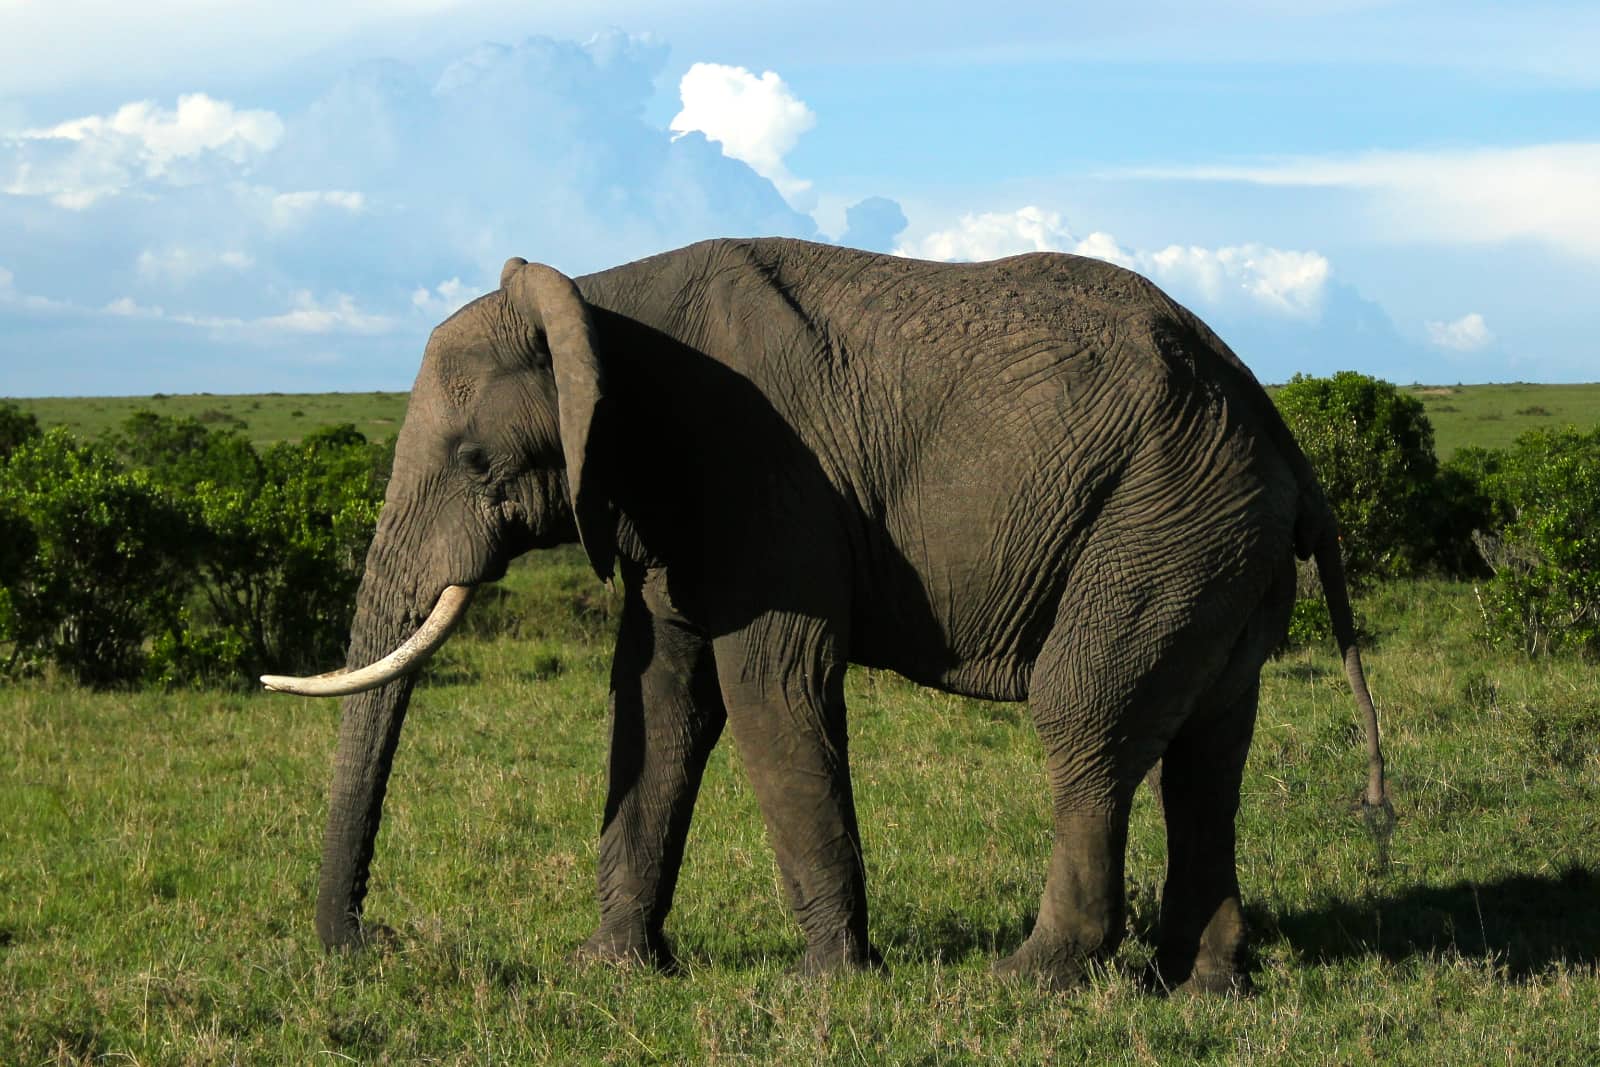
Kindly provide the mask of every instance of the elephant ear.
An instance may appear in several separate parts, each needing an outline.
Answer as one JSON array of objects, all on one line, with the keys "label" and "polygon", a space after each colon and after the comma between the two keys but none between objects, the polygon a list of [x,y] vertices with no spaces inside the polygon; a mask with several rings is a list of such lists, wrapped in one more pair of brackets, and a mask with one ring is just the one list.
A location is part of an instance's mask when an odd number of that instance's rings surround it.
[{"label": "elephant ear", "polygon": [[558,419],[572,508],[582,545],[598,577],[609,583],[615,563],[615,519],[605,460],[604,426],[606,403],[604,373],[598,357],[594,327],[587,304],[570,278],[550,267],[514,257],[505,262],[500,281],[512,307],[544,335],[550,353],[557,394]]}]

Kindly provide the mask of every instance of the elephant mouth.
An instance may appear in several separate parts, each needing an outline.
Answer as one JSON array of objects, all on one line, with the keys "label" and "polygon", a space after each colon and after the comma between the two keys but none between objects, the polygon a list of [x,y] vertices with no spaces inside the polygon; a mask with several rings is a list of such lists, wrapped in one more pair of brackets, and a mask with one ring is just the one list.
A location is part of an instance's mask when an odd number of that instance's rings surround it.
[{"label": "elephant mouth", "polygon": [[440,595],[431,612],[414,634],[383,658],[367,666],[354,670],[342,669],[308,677],[264,675],[259,679],[267,690],[306,696],[345,696],[377,688],[417,670],[442,646],[463,617],[475,591],[475,586],[449,585]]}]

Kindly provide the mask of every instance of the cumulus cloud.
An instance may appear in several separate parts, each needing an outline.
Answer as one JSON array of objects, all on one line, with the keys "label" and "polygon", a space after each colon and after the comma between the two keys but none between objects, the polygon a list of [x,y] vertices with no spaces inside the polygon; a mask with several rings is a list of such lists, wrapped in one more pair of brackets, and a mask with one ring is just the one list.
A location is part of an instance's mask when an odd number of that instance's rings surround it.
[{"label": "cumulus cloud", "polygon": [[1111,262],[1147,275],[1185,301],[1210,309],[1243,309],[1302,319],[1314,319],[1320,311],[1323,294],[1332,272],[1328,259],[1313,251],[1283,250],[1254,243],[1216,248],[1173,245],[1154,250],[1124,250],[1112,235],[1097,231],[1079,240],[1073,236],[1060,213],[1032,205],[1010,212],[964,214],[955,226],[928,234],[897,249],[897,254],[940,260],[985,260],[1032,251],[1067,251]]},{"label": "cumulus cloud", "polygon": [[150,101],[130,102],[108,115],[92,115],[0,137],[0,173],[9,172],[3,192],[16,196],[41,196],[69,209],[84,209],[98,200],[152,183],[182,184],[202,181],[227,171],[241,169],[276,146],[285,132],[282,121],[272,111],[235,108],[231,103],[196,93],[180,96],[175,109],[167,110]]},{"label": "cumulus cloud", "polygon": [[[353,69],[298,108],[261,109],[248,102],[189,92],[172,105],[137,101],[0,134],[0,233],[29,233],[29,240],[6,250],[6,282],[0,286],[0,359],[7,367],[6,391],[16,393],[114,392],[294,388],[310,354],[332,356],[345,380],[306,382],[303,387],[403,388],[413,375],[428,328],[472,297],[495,287],[500,264],[514,253],[580,274],[713,236],[775,234],[815,238],[815,221],[791,208],[774,182],[696,130],[676,135],[645,118],[668,53],[658,41],[612,32],[581,43],[534,38],[515,45],[481,45],[434,69],[383,60]],[[734,143],[765,168],[782,160],[810,113],[775,78],[763,134]],[[159,350],[163,357],[106,363],[78,353]],[[57,330],[9,328],[42,310],[72,326]],[[237,359],[233,346],[244,341],[258,354],[250,362]],[[731,122],[713,127],[732,140],[738,123]]]},{"label": "cumulus cloud", "polygon": [[1320,311],[1321,296],[1330,274],[1329,260],[1315,252],[1276,249],[1254,244],[1211,249],[1174,245],[1151,252],[1138,252],[1132,257],[1134,268],[1177,290],[1199,293],[1206,304],[1214,306],[1242,298],[1272,313],[1311,319]]},{"label": "cumulus cloud", "polygon": [[1394,380],[1413,380],[1428,363],[1418,347],[1401,335],[1383,309],[1334,277],[1332,263],[1318,251],[1277,248],[1254,242],[1210,248],[1177,244],[1151,249],[1125,247],[1111,233],[1096,231],[1077,239],[1059,213],[1033,205],[1015,211],[965,214],[954,225],[903,243],[896,253],[948,260],[980,260],[1033,251],[1063,251],[1100,259],[1143,274],[1205,318],[1265,381],[1283,381],[1296,372],[1326,374],[1358,364],[1381,367]]},{"label": "cumulus cloud", "polygon": [[842,245],[873,251],[888,251],[894,246],[896,239],[907,227],[908,221],[901,207],[896,201],[883,197],[869,197],[846,208],[846,229],[839,240]]},{"label": "cumulus cloud", "polygon": [[1472,312],[1452,321],[1427,321],[1425,326],[1430,343],[1437,347],[1460,352],[1472,352],[1486,347],[1494,341],[1494,335],[1488,328],[1481,313]]},{"label": "cumulus cloud", "polygon": [[978,261],[1035,251],[1066,251],[1074,241],[1060,213],[1029,205],[1013,212],[989,212],[964,214],[955,226],[930,233],[896,247],[895,254],[944,261]]},{"label": "cumulus cloud", "polygon": [[682,107],[669,124],[676,135],[697,131],[721,145],[725,155],[746,163],[759,174],[773,182],[791,205],[808,210],[815,205],[811,182],[797,178],[788,171],[784,158],[804,133],[814,127],[817,117],[774,71],[764,71],[759,77],[742,67],[698,61],[681,78],[679,88]]},{"label": "cumulus cloud", "polygon": [[1427,152],[1375,152],[1352,156],[1299,158],[1247,166],[1211,166],[1139,170],[1133,173],[1145,177],[1244,182],[1272,186],[1345,188],[1368,196],[1370,209],[1386,234],[1456,243],[1485,243],[1532,239],[1591,261],[1600,261],[1600,142],[1572,142],[1515,147]]},{"label": "cumulus cloud", "polygon": [[444,319],[480,294],[463,284],[459,277],[453,277],[438,284],[431,290],[426,287],[418,287],[411,293],[411,302],[414,309],[434,319]]}]

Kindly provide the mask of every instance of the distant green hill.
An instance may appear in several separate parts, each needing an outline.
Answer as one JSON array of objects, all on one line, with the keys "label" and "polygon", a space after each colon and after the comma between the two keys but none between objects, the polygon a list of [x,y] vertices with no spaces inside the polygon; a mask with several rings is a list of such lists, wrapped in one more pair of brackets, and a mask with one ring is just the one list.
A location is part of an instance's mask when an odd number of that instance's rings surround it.
[{"label": "distant green hill", "polygon": [[[405,412],[407,393],[356,393],[221,395],[212,394],[20,399],[13,402],[34,413],[44,425],[64,424],[83,435],[94,436],[114,427],[134,411],[144,409],[240,429],[257,445],[298,439],[321,426],[352,423],[371,440],[380,441],[396,434]],[[1528,429],[1572,424],[1586,428],[1600,425],[1600,383],[1573,385],[1511,384],[1404,387],[1404,391],[1421,399],[1434,426],[1438,456],[1443,460],[1465,444],[1500,448]]]}]

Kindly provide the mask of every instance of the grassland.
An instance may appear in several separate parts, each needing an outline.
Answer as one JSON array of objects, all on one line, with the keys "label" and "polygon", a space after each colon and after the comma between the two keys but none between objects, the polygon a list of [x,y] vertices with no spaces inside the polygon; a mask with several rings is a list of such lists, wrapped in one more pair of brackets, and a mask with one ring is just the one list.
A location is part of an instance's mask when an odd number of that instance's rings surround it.
[{"label": "grassland", "polygon": [[[929,693],[882,672],[850,673],[852,755],[870,879],[873,932],[890,972],[809,983],[790,974],[801,948],[736,750],[725,740],[708,769],[670,935],[687,970],[680,976],[575,964],[568,956],[594,923],[593,872],[604,783],[606,669],[616,606],[572,550],[532,555],[485,596],[418,688],[391,787],[367,914],[394,935],[357,957],[325,957],[310,926],[338,707],[249,692],[88,693],[47,679],[0,688],[0,1065],[67,1062],[814,1063],[1600,1063],[1600,689],[1593,665],[1561,660],[1532,662],[1482,643],[1473,588],[1437,582],[1394,583],[1364,599],[1369,670],[1383,713],[1399,825],[1381,848],[1352,809],[1364,772],[1352,708],[1332,650],[1295,652],[1269,664],[1240,815],[1241,879],[1255,939],[1257,995],[1242,1001],[1169,1000],[1143,990],[1165,859],[1159,811],[1141,792],[1129,847],[1130,936],[1113,962],[1077,993],[997,981],[988,966],[1025,937],[1041,891],[1050,836],[1042,754],[1024,708]],[[96,434],[137,408],[241,418],[255,441],[289,440],[321,425],[349,421],[378,438],[399,424],[404,395],[188,397],[23,402],[41,417]],[[1489,386],[1420,392],[1436,422],[1441,453],[1547,422],[1600,422],[1600,387]]]},{"label": "grassland", "polygon": [[373,392],[306,394],[200,394],[111,397],[26,398],[9,401],[34,414],[42,426],[63,425],[81,436],[94,437],[115,429],[134,411],[149,410],[168,416],[196,418],[214,427],[241,431],[258,447],[284,441],[294,441],[323,426],[350,423],[375,442],[395,436],[404,417],[408,393]]},{"label": "grassland", "polygon": [[1534,428],[1558,429],[1571,424],[1586,429],[1600,424],[1600,384],[1553,385],[1516,383],[1508,384],[1460,386],[1410,386],[1404,390],[1422,401],[1434,429],[1436,450],[1443,461],[1464,444],[1495,448],[1507,446],[1520,434]]},{"label": "grassland", "polygon": [[[404,416],[406,393],[358,393],[231,395],[162,395],[135,397],[17,399],[12,402],[35,414],[44,425],[65,425],[82,435],[95,436],[113,428],[135,410],[146,409],[169,415],[195,417],[218,426],[240,428],[257,446],[298,438],[322,425],[350,422],[375,442],[395,434]],[[1557,428],[1569,424],[1588,427],[1600,424],[1600,384],[1546,385],[1520,384],[1409,386],[1404,389],[1422,401],[1434,426],[1438,456],[1442,461],[1466,443],[1497,447],[1509,444],[1520,433],[1535,427]]]},{"label": "grassland", "polygon": [[1131,935],[1114,961],[1083,990],[1063,994],[994,979],[988,966],[1022,940],[1036,907],[1050,841],[1041,751],[1024,709],[928,692],[881,672],[851,672],[852,753],[871,881],[872,929],[890,972],[809,983],[789,974],[801,950],[736,752],[725,739],[709,767],[670,933],[688,970],[678,977],[573,963],[568,956],[593,924],[592,871],[604,785],[606,659],[615,605],[567,550],[519,565],[433,665],[412,706],[387,807],[367,914],[395,931],[381,948],[350,958],[324,956],[310,926],[337,705],[251,693],[92,694],[42,681],[0,691],[0,1063],[430,1062],[1121,1063],[1600,1063],[1600,700],[1591,666],[1554,660],[1534,664],[1479,644],[1471,587],[1433,583],[1394,584],[1361,604],[1374,640],[1367,662],[1384,712],[1399,827],[1381,850],[1351,808],[1363,775],[1350,701],[1331,650],[1294,653],[1269,665],[1240,819],[1241,877],[1256,941],[1256,996],[1239,1002],[1166,999],[1143,991],[1165,852],[1158,810],[1142,793],[1135,813],[1128,869]]}]

